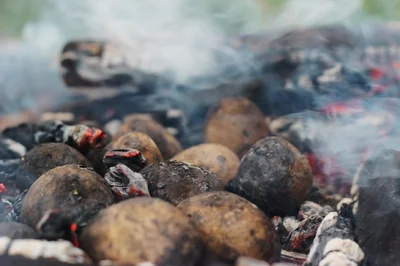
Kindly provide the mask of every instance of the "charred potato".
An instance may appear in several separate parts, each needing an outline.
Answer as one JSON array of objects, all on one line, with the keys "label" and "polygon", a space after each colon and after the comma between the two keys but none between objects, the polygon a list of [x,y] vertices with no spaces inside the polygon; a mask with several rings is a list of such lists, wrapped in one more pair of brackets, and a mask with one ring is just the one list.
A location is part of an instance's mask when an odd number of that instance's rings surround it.
[{"label": "charred potato", "polygon": [[48,143],[44,144],[41,144],[35,147],[26,154],[22,159],[22,166],[24,170],[32,175],[37,179],[38,178],[47,171],[57,167],[69,164],[76,164],[81,165],[87,167],[91,167],[91,163],[79,152],[73,148],[65,144],[57,143]]},{"label": "charred potato", "polygon": [[264,116],[255,104],[245,98],[229,98],[223,100],[210,111],[205,129],[205,142],[210,143],[218,143],[227,147],[237,154],[240,158],[249,150],[251,146],[259,140],[269,135],[269,130]]},{"label": "charred potato", "polygon": [[108,149],[126,149],[124,148],[135,149],[140,151],[146,160],[147,165],[153,164],[164,160],[159,149],[153,140],[147,135],[143,133],[139,132],[131,132],[122,136],[114,142],[112,142]]},{"label": "charred potato", "polygon": [[194,195],[206,192],[218,190],[223,190],[223,184],[221,180],[212,173],[208,171],[195,166],[180,162],[174,161],[167,161],[165,162],[160,162],[146,167],[140,172],[148,182],[148,187],[151,195],[162,199],[177,205],[183,200]]},{"label": "charred potato", "polygon": [[150,115],[140,114],[134,114],[125,117],[123,123],[120,128],[118,133],[114,136],[114,140],[122,135],[122,134],[134,131],[145,133],[151,137],[160,149],[161,153],[165,159],[170,159],[176,154],[182,151],[182,147],[176,138],[171,134],[160,124],[153,119]]},{"label": "charred potato", "polygon": [[247,256],[272,262],[279,259],[281,248],[278,236],[275,231],[273,224],[265,214],[254,205],[248,201],[234,194],[226,192],[219,191],[205,193],[191,197],[181,202],[177,207],[189,217],[193,225],[197,228],[206,247],[219,258],[228,261],[234,261],[240,256]]},{"label": "charred potato", "polygon": [[34,182],[24,198],[21,214],[21,221],[34,228],[47,210],[58,209],[66,214],[71,221],[77,223],[83,220],[87,221],[101,209],[113,203],[114,197],[110,188],[104,179],[92,170],[76,165],[68,165],[55,168],[47,172]]},{"label": "charred potato", "polygon": [[266,137],[255,144],[242,159],[239,168],[237,176],[228,183],[226,189],[247,199],[255,204],[269,216],[293,216],[297,215],[301,205],[307,198],[312,188],[313,177],[310,166],[307,159],[291,144],[287,141],[279,137]]},{"label": "charred potato", "polygon": [[144,262],[149,262],[159,265],[190,266],[195,264],[198,260],[201,252],[201,241],[198,234],[191,224],[188,218],[176,208],[168,203],[159,199],[147,197],[141,197],[127,200],[102,210],[88,225],[84,230],[81,236],[81,246],[95,261],[106,260],[110,260],[117,263],[121,263],[132,264]]},{"label": "charred potato", "polygon": [[186,163],[195,165],[209,171],[214,173],[218,177],[226,184],[231,179],[236,176],[240,161],[236,155],[231,150],[224,146],[219,144],[213,144],[202,144],[192,147],[181,152],[174,156],[171,160],[181,161]]}]

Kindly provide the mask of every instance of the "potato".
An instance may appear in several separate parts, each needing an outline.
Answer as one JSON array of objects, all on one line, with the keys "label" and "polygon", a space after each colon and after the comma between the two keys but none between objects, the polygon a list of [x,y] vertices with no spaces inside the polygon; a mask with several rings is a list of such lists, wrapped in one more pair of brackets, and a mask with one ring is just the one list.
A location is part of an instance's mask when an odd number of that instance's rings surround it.
[{"label": "potato", "polygon": [[100,209],[104,208],[113,203],[114,197],[111,190],[106,181],[92,170],[76,165],[65,165],[53,169],[47,172],[37,179],[28,191],[23,202],[21,214],[21,221],[34,228],[47,210],[58,209],[62,212],[75,223],[85,222],[98,212]]},{"label": "potato", "polygon": [[183,200],[194,195],[210,191],[223,190],[223,184],[221,180],[211,172],[198,167],[181,162],[175,161],[165,161],[145,167],[143,170],[139,171],[148,182],[148,186],[151,196],[158,197],[175,205],[179,204]]},{"label": "potato", "polygon": [[228,183],[226,190],[242,196],[255,204],[269,216],[296,216],[302,203],[306,200],[311,191],[313,179],[311,168],[306,157],[301,154],[294,146],[287,141],[279,137],[266,137],[255,144],[242,159],[239,168],[237,176]]},{"label": "potato", "polygon": [[153,119],[150,115],[140,114],[133,114],[125,117],[123,123],[120,128],[118,133],[114,136],[114,140],[122,135],[122,134],[134,131],[145,133],[151,137],[160,149],[161,153],[165,159],[170,159],[176,154],[182,151],[182,147],[176,138],[171,134],[160,124]]},{"label": "potato", "polygon": [[131,132],[122,136],[117,140],[113,142],[108,146],[108,150],[113,149],[124,149],[126,148],[139,150],[142,154],[146,160],[146,164],[148,165],[163,161],[163,158],[159,149],[153,140],[147,135],[143,133],[139,132]]},{"label": "potato", "polygon": [[212,108],[209,113],[205,128],[205,142],[210,143],[218,143],[227,147],[237,154],[240,159],[251,147],[251,146],[259,140],[269,135],[269,130],[264,116],[255,104],[245,98],[238,97],[240,98],[228,98],[223,100],[217,105]]},{"label": "potato", "polygon": [[109,260],[119,263],[132,264],[144,262],[149,262],[159,265],[190,266],[194,265],[199,259],[202,250],[202,246],[200,238],[197,232],[190,223],[189,219],[180,211],[170,204],[162,200],[148,197],[141,197],[123,201],[101,211],[88,225],[81,234],[81,247],[96,261],[105,260]]},{"label": "potato", "polygon": [[12,239],[33,239],[37,237],[37,233],[30,227],[24,224],[15,222],[3,222],[1,223],[0,224],[0,237],[8,237]]},{"label": "potato", "polygon": [[[45,144],[41,144],[35,147],[26,154],[21,160],[21,170],[26,173],[30,175],[34,180],[34,181],[47,171],[59,166],[70,164],[76,164],[88,167],[91,167],[91,163],[79,152],[73,148],[65,144],[57,143],[47,143]],[[30,184],[21,184],[21,188],[29,188]]]},{"label": "potato", "polygon": [[186,163],[195,165],[209,171],[214,173],[218,177],[226,184],[231,179],[236,176],[240,161],[239,160],[235,153],[234,153],[229,149],[222,145],[218,144],[213,144],[202,144],[192,147],[181,152],[174,156],[171,160],[181,161]]},{"label": "potato", "polygon": [[205,193],[191,197],[181,202],[177,207],[189,217],[192,223],[199,231],[202,239],[209,251],[213,253],[219,258],[228,261],[234,261],[240,256],[246,256],[271,262],[279,260],[281,248],[278,236],[275,231],[273,224],[263,212],[250,202],[234,194],[222,191]]}]

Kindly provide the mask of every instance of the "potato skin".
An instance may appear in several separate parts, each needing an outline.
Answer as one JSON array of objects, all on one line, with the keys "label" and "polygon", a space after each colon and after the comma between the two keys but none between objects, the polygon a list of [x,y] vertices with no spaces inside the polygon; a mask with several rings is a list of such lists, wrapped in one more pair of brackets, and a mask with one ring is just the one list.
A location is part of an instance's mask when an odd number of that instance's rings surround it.
[{"label": "potato skin", "polygon": [[163,161],[163,158],[159,149],[153,140],[147,135],[143,133],[139,132],[131,132],[124,135],[119,138],[109,146],[109,149],[122,149],[127,148],[136,149],[140,151],[146,160],[148,165]]},{"label": "potato skin", "polygon": [[32,175],[37,179],[38,178],[47,171],[57,167],[69,164],[76,164],[81,165],[87,167],[92,167],[91,163],[77,150],[65,144],[59,143],[47,143],[38,145],[28,152],[22,159],[22,166],[24,170]]},{"label": "potato skin", "polygon": [[240,256],[247,256],[271,262],[279,260],[281,248],[278,236],[275,231],[273,224],[265,214],[253,204],[243,198],[231,193],[222,191],[205,193],[191,197],[181,202],[177,207],[189,217],[192,223],[199,231],[202,239],[209,251],[213,253],[219,258],[228,261],[234,261]]},{"label": "potato skin", "polygon": [[106,207],[114,202],[114,197],[110,188],[104,179],[93,171],[89,169],[81,167],[77,165],[65,165],[53,169],[47,172],[34,182],[24,199],[21,214],[21,221],[31,227],[35,228],[38,222],[47,210],[58,209],[66,214],[74,222],[88,219],[95,215],[100,210]]},{"label": "potato skin", "polygon": [[174,156],[171,160],[181,161],[186,163],[195,165],[211,172],[212,172],[223,181],[224,185],[230,180],[236,176],[240,163],[239,159],[236,154],[226,147],[222,145],[210,143],[211,144],[202,144],[192,147],[181,152]]},{"label": "potato skin", "polygon": [[133,264],[143,262],[151,262],[161,266],[163,265],[188,266],[195,265],[199,258],[202,251],[202,244],[198,233],[190,223],[189,219],[180,211],[170,204],[160,199],[145,197],[140,197],[123,201],[110,207],[101,211],[88,225],[84,230],[81,236],[81,246],[94,260],[98,261],[106,259],[119,263]]},{"label": "potato skin", "polygon": [[151,196],[160,198],[175,205],[179,204],[183,200],[194,195],[210,191],[223,190],[223,184],[221,180],[212,173],[199,167],[176,161],[168,161],[164,162],[160,162],[156,164],[150,165],[139,171],[148,182],[148,186]]},{"label": "potato skin", "polygon": [[159,148],[163,157],[166,159],[170,159],[171,158],[178,153],[183,150],[181,145],[175,137],[166,130],[163,126],[153,119],[150,115],[142,114],[133,114],[125,117],[123,123],[120,128],[118,133],[113,138],[118,138],[121,134],[126,133],[133,131],[141,132],[147,134],[152,138]]},{"label": "potato skin", "polygon": [[245,98],[239,97],[237,98],[228,98],[223,100],[217,105],[210,110],[205,129],[205,142],[210,143],[218,143],[227,147],[237,154],[240,159],[249,150],[251,146],[259,140],[269,135],[269,129],[265,117],[255,104]]},{"label": "potato skin", "polygon": [[242,159],[240,165],[237,176],[226,185],[226,190],[242,196],[255,204],[269,216],[285,216],[295,215],[299,212],[300,205],[304,202],[311,191],[313,179],[311,168],[306,158],[291,144],[287,141],[279,137],[266,137],[256,143]]},{"label": "potato skin", "polygon": [[8,237],[12,239],[33,239],[37,237],[38,236],[36,232],[30,227],[24,224],[15,222],[4,222],[0,223],[0,237],[4,237],[4,236]]}]

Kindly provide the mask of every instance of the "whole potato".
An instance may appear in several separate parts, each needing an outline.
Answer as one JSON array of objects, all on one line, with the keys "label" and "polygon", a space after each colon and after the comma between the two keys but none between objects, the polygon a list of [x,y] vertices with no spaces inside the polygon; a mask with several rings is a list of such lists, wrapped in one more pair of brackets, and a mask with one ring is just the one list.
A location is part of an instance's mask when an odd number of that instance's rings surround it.
[{"label": "whole potato", "polygon": [[229,261],[234,261],[240,256],[247,256],[272,262],[279,259],[281,248],[279,239],[272,223],[266,215],[252,203],[234,194],[227,192],[219,191],[205,193],[191,197],[181,202],[177,207],[183,211],[190,219],[192,223],[199,231],[202,239],[209,251],[215,254],[218,258]]},{"label": "whole potato", "polygon": [[[65,144],[59,143],[47,143],[45,144],[41,144],[36,146],[21,158],[21,166],[19,170],[20,172],[24,172],[28,174],[35,180],[47,171],[59,166],[70,164],[76,164],[81,165],[87,167],[92,167],[91,163],[77,150]],[[30,184],[21,184],[20,188],[29,188]]]},{"label": "whole potato", "polygon": [[195,165],[209,171],[214,173],[218,177],[226,184],[231,179],[236,176],[240,161],[235,153],[223,145],[209,143],[211,144],[201,144],[187,149],[181,152],[174,156],[171,160],[181,161],[186,163]]},{"label": "whole potato", "polygon": [[145,133],[151,137],[160,149],[161,153],[165,159],[170,159],[176,154],[182,151],[182,147],[176,138],[171,134],[160,124],[153,119],[150,115],[142,114],[132,114],[124,118],[123,123],[120,127],[119,132],[114,136],[114,140],[122,135],[122,134],[134,131]]},{"label": "whole potato", "polygon": [[197,232],[190,223],[189,219],[180,211],[170,204],[162,200],[148,197],[141,197],[123,201],[101,211],[88,225],[81,234],[81,246],[95,261],[106,260],[110,260],[117,263],[125,263],[129,265],[144,262],[149,262],[159,265],[190,266],[195,265],[198,260],[202,250],[202,246],[201,241]]},{"label": "whole potato", "polygon": [[240,159],[251,147],[251,146],[259,140],[269,135],[269,129],[264,116],[255,104],[245,98],[228,98],[223,100],[216,106],[211,109],[209,114],[205,129],[205,142],[210,143],[218,143],[227,147],[237,154]]},{"label": "whole potato", "polygon": [[140,151],[146,160],[146,165],[153,164],[164,160],[159,149],[153,140],[147,135],[143,133],[139,132],[131,132],[124,135],[119,138],[114,142],[112,142],[108,149],[127,149],[125,148],[134,149]]},{"label": "whole potato", "polygon": [[255,204],[269,216],[294,216],[298,213],[300,206],[307,198],[312,188],[313,178],[311,168],[306,157],[301,154],[294,146],[287,141],[279,137],[266,137],[255,144],[242,159],[239,168],[237,176],[228,183],[226,189],[247,199]]},{"label": "whole potato", "polygon": [[139,171],[148,182],[148,186],[151,196],[157,197],[177,205],[183,200],[194,195],[206,192],[218,190],[223,190],[223,184],[221,180],[212,173],[199,167],[176,161],[168,161],[164,162],[160,162],[156,164],[150,165]]},{"label": "whole potato", "polygon": [[28,191],[23,201],[21,215],[21,221],[30,226],[35,228],[38,222],[48,210],[57,209],[64,213],[70,218],[72,222],[79,223],[85,222],[102,209],[113,203],[114,197],[111,190],[106,181],[92,170],[76,165],[60,166],[48,171],[35,181]]}]

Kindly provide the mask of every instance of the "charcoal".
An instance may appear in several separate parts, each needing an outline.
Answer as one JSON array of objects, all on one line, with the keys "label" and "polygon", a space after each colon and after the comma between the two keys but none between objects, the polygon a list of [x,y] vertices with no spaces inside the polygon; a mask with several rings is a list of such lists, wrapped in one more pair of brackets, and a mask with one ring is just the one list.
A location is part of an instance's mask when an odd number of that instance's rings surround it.
[{"label": "charcoal", "polygon": [[300,210],[298,216],[299,220],[304,220],[316,215],[323,217],[324,217],[329,213],[333,211],[334,209],[328,205],[326,205],[323,207],[319,205],[316,203],[310,201],[306,201],[300,206]]},{"label": "charcoal", "polygon": [[297,228],[290,232],[288,236],[282,246],[283,249],[289,251],[293,251],[306,254],[309,253],[310,247],[316,235],[319,226],[323,219],[321,216],[311,216],[304,220],[299,224]]},{"label": "charcoal", "polygon": [[285,228],[288,232],[290,232],[294,230],[299,226],[300,222],[293,216],[286,216],[283,220],[283,224]]},{"label": "charcoal", "polygon": [[271,266],[285,266],[302,265],[306,261],[307,257],[306,255],[301,253],[282,250],[281,255],[281,263],[283,264],[277,263],[276,263]]},{"label": "charcoal", "polygon": [[78,229],[76,224],[73,223],[68,217],[58,210],[48,210],[44,215],[38,223],[36,229],[39,234],[39,238],[50,241],[56,241],[62,239],[69,241],[74,244],[74,246],[79,247],[77,232]]},{"label": "charcoal", "polygon": [[358,200],[358,208],[355,216],[357,225],[356,234],[359,243],[366,255],[366,260],[368,265],[398,265],[400,262],[400,257],[394,252],[400,245],[400,238],[399,240],[400,229],[398,222],[400,219],[399,196],[400,190],[400,167],[400,152],[392,149],[385,149],[376,152],[368,158],[359,174],[358,187],[359,191]]},{"label": "charcoal", "polygon": [[276,233],[278,234],[279,238],[281,244],[284,243],[288,235],[291,230],[287,230],[289,229],[285,226],[283,219],[280,217],[276,216],[271,219],[271,220],[275,228]]},{"label": "charcoal", "polygon": [[18,159],[19,158],[23,156],[26,152],[26,148],[21,144],[11,139],[0,136],[0,160]]},{"label": "charcoal", "polygon": [[[21,160],[19,159],[11,159],[9,160],[0,160],[0,183],[11,184],[15,184],[20,176],[18,174],[19,169],[21,164]],[[28,183],[32,182],[30,180],[32,179],[28,178]]]},{"label": "charcoal", "polygon": [[13,240],[7,237],[0,237],[0,258],[2,265],[53,265],[59,266],[76,265],[87,265],[91,264],[91,261],[83,251],[73,246],[68,241],[59,241],[51,242],[42,240],[26,239],[19,239]]},{"label": "charcoal", "polygon": [[25,189],[17,195],[14,199],[12,203],[14,210],[15,213],[19,220],[19,216],[21,215],[23,201],[28,191],[28,189]]},{"label": "charcoal", "polygon": [[141,174],[133,171],[124,164],[117,164],[114,166],[110,167],[105,175],[105,179],[110,186],[117,200],[122,200],[137,196],[150,196],[147,182]]},{"label": "charcoal", "polygon": [[318,229],[309,253],[307,258],[307,262],[303,266],[318,266],[321,261],[324,257],[324,250],[328,242],[335,238],[354,240],[355,238],[354,232],[355,228],[355,220],[354,216],[352,212],[352,207],[348,205],[343,205],[339,212],[332,212],[327,215],[323,220]]},{"label": "charcoal", "polygon": [[5,188],[4,184],[0,184],[0,222],[9,222],[16,221],[17,219],[17,217],[14,211],[12,203],[4,198],[4,196],[3,196],[6,191],[6,186]]},{"label": "charcoal", "polygon": [[34,134],[36,130],[36,124],[31,124],[23,123],[19,125],[14,127],[6,128],[2,133],[2,135],[19,143],[26,147],[27,151],[33,148],[36,144],[34,140]]},{"label": "charcoal", "polygon": [[146,160],[140,151],[135,149],[112,149],[107,151],[104,155],[103,160],[104,165],[108,168],[110,168],[117,165],[117,164],[121,164],[125,165],[135,172],[138,172],[144,168],[147,164],[146,165]]}]

